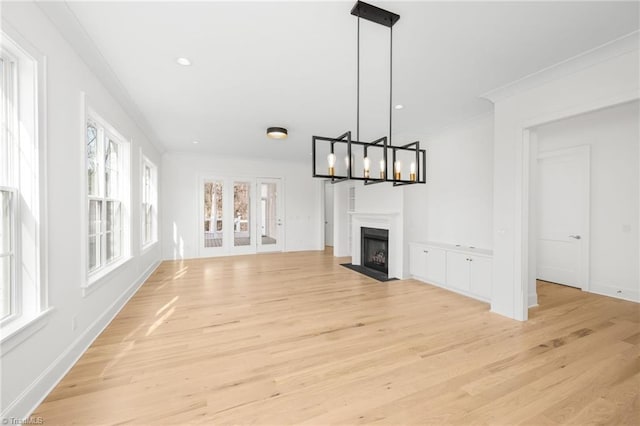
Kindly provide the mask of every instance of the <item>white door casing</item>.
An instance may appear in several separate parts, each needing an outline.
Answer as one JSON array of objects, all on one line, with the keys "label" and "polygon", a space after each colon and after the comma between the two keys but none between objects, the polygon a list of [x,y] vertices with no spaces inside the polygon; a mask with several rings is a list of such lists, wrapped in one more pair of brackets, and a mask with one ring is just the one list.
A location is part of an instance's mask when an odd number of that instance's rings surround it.
[{"label": "white door casing", "polygon": [[537,172],[537,196],[535,208],[537,220],[537,278],[543,280],[588,290],[589,273],[589,222],[590,200],[590,154],[589,145],[538,153]]}]

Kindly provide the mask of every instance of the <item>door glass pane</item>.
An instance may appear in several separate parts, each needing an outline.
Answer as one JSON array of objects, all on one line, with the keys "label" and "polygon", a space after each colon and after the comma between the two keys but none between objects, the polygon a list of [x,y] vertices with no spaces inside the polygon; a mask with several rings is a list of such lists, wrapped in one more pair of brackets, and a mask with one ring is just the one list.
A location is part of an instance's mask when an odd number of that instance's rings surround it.
[{"label": "door glass pane", "polygon": [[272,245],[277,243],[278,228],[277,217],[277,185],[274,183],[261,183],[261,213],[261,245]]},{"label": "door glass pane", "polygon": [[221,247],[223,244],[223,183],[220,181],[204,182],[204,247]]},{"label": "door glass pane", "polygon": [[251,227],[250,208],[251,203],[250,196],[250,183],[246,182],[234,182],[234,222],[233,226],[234,230],[234,246],[246,246],[251,245],[251,235],[250,231]]}]

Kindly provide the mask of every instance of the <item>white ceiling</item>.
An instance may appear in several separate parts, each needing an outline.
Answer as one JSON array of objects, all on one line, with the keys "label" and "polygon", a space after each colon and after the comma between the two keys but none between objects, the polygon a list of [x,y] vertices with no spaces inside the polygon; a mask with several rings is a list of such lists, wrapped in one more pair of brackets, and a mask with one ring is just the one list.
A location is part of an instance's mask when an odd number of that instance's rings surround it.
[{"label": "white ceiling", "polygon": [[[56,22],[60,25],[81,25],[105,61],[161,144],[168,150],[301,160],[309,159],[311,135],[336,136],[349,129],[355,132],[356,86],[356,18],[349,13],[354,1],[342,2],[72,2],[66,4],[78,21]],[[425,137],[451,124],[492,110],[490,102],[479,97],[484,93],[639,29],[638,2],[591,2],[374,2],[402,16],[394,28],[394,104],[401,103],[406,108],[394,112],[394,136],[397,144],[409,137]],[[387,134],[388,110],[388,29],[364,21],[361,25],[361,140],[368,140]],[[265,129],[270,126],[287,126],[290,137],[283,141],[266,139]],[[176,57],[188,57],[193,65],[185,68],[175,63]]]}]

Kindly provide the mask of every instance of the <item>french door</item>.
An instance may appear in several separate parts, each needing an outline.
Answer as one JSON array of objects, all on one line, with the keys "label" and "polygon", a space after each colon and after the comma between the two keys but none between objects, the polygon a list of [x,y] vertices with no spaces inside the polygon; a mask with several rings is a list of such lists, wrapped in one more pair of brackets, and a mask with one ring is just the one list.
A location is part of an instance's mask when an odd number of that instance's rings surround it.
[{"label": "french door", "polygon": [[264,179],[219,177],[219,178],[203,178],[200,183],[200,256],[213,256],[254,253],[258,251],[282,251],[282,216],[280,179]]},{"label": "french door", "polygon": [[281,179],[271,179],[263,178],[257,180],[257,185],[259,197],[257,199],[258,204],[256,217],[258,235],[257,244],[257,249],[259,252],[282,251],[283,246],[282,241],[284,232],[283,232]]}]

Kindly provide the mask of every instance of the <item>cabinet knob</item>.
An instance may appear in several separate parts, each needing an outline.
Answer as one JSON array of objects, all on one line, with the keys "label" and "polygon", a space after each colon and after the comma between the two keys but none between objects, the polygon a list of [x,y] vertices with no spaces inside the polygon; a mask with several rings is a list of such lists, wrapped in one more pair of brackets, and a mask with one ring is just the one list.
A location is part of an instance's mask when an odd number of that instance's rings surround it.
[{"label": "cabinet knob", "polygon": [[428,253],[428,250],[423,250],[424,253]]}]

